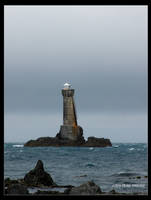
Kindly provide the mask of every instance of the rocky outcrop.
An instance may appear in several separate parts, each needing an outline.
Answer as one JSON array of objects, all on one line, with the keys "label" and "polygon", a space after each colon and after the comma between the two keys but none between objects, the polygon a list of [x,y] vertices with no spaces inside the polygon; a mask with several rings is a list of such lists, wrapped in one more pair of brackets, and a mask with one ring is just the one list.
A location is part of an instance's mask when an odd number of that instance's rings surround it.
[{"label": "rocky outcrop", "polygon": [[84,145],[84,146],[91,147],[101,147],[112,146],[112,145],[109,139],[100,138],[92,137],[88,137],[88,139]]},{"label": "rocky outcrop", "polygon": [[65,190],[64,192],[65,194],[74,195],[93,195],[102,194],[101,188],[92,181],[89,181],[85,183],[80,185],[80,186],[70,188]]},{"label": "rocky outcrop", "polygon": [[31,147],[46,146],[56,146],[54,147],[63,146],[79,146],[83,144],[83,142],[81,140],[75,141],[67,139],[60,139],[58,134],[56,137],[43,137],[39,138],[36,140],[31,140],[24,144],[25,147]]},{"label": "rocky outcrop", "polygon": [[46,172],[44,170],[43,164],[41,160],[38,160],[38,161],[34,169],[30,171],[26,174],[24,178],[24,182],[29,186],[42,186],[40,185],[49,186],[56,185],[50,175]]},{"label": "rocky outcrop", "polygon": [[10,178],[6,178],[4,181],[5,188],[6,187],[8,187],[13,184],[18,184],[20,182],[17,180],[11,180]]},{"label": "rocky outcrop", "polygon": [[7,189],[5,190],[5,194],[11,194],[15,195],[24,194],[29,194],[27,187],[27,186],[17,183],[16,183],[9,185]]},{"label": "rocky outcrop", "polygon": [[120,193],[116,192],[114,189],[110,191],[109,194],[118,194]]},{"label": "rocky outcrop", "polygon": [[59,141],[57,137],[41,137],[35,140],[29,140],[26,144],[25,142],[24,146],[32,146],[30,147],[39,146],[57,146],[58,145],[59,147]]},{"label": "rocky outcrop", "polygon": [[55,137],[41,137],[35,140],[31,140],[27,141],[24,145],[25,147],[29,147],[48,146],[56,146],[54,147],[63,146],[73,146],[90,147],[101,147],[112,146],[112,145],[109,139],[92,137],[88,137],[88,138],[87,142],[84,138],[83,134],[83,130],[81,126],[77,126],[77,125],[74,126],[62,125],[60,128],[59,134],[58,132]]},{"label": "rocky outcrop", "polygon": [[38,191],[33,194],[36,195],[63,195],[64,193],[57,191],[44,191],[38,190]]},{"label": "rocky outcrop", "polygon": [[30,147],[47,146],[54,146],[58,147],[59,146],[73,146],[90,147],[101,147],[112,146],[112,145],[109,139],[99,138],[93,137],[89,137],[87,141],[85,141],[84,137],[82,135],[78,137],[78,139],[76,141],[67,139],[64,139],[60,137],[60,133],[59,133],[55,136],[57,137],[41,137],[35,140],[31,140],[24,144],[25,147]]},{"label": "rocky outcrop", "polygon": [[[114,189],[108,192],[103,192],[100,187],[93,182],[94,181],[89,181],[84,183],[79,186],[65,185],[56,185],[53,181],[50,175],[44,171],[43,163],[39,160],[37,163],[36,167],[28,173],[25,175],[24,179],[11,180],[10,178],[6,178],[4,181],[5,193],[5,195],[32,195],[30,196],[39,195],[55,195],[53,196],[62,195],[66,196],[69,195],[129,195],[140,195],[147,195],[149,194],[144,192],[132,193],[120,193],[115,191]],[[32,185],[32,189],[33,188],[38,190],[34,193],[30,193],[30,189],[28,192],[28,187],[30,188]],[[68,188],[61,192],[57,190],[60,188]],[[44,189],[48,189],[48,188],[52,189],[53,187],[53,191],[51,190],[42,190]],[[54,188],[58,188],[55,192]],[[148,177],[149,176],[145,176],[144,178]]]}]

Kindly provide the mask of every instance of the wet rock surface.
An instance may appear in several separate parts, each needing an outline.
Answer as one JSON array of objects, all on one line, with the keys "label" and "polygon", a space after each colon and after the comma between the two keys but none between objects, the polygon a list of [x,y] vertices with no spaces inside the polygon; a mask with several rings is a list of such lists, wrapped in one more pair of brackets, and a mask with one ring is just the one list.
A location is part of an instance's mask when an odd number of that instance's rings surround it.
[{"label": "wet rock surface", "polygon": [[89,147],[101,147],[112,146],[112,145],[109,139],[101,138],[92,137],[88,137],[88,139],[84,145],[84,146]]},{"label": "wet rock surface", "polygon": [[54,147],[63,146],[72,146],[89,147],[103,147],[112,146],[112,145],[109,139],[101,138],[92,137],[88,137],[88,138],[87,142],[82,135],[78,137],[79,138],[75,141],[67,139],[65,139],[61,138],[59,133],[55,136],[57,137],[41,137],[35,140],[30,140],[24,144],[25,147],[29,147],[48,146],[56,146]]},{"label": "wet rock surface", "polygon": [[139,179],[148,178],[148,176],[137,176],[133,177],[129,177],[129,179]]},{"label": "wet rock surface", "polygon": [[[27,173],[23,179],[11,180],[10,178],[6,178],[4,181],[4,186],[5,188],[4,193],[7,195],[32,195],[30,196],[37,195],[54,195],[52,196],[61,195],[65,196],[68,195],[87,195],[115,195],[148,195],[145,193],[130,193],[132,194],[122,193],[116,192],[114,189],[108,192],[103,192],[99,186],[92,181],[89,181],[84,183],[79,186],[65,185],[61,185],[61,186],[56,184],[48,173],[44,171],[43,162],[39,159],[34,169]],[[34,188],[38,191],[31,193],[27,190],[30,188]],[[59,188],[64,188],[63,192],[58,191]],[[149,176],[144,176],[145,179]],[[46,191],[42,190],[44,189],[48,190]],[[40,188],[42,189],[40,191],[39,187]]]},{"label": "wet rock surface", "polygon": [[65,191],[64,193],[66,194],[75,195],[80,195],[78,194],[83,195],[91,195],[102,194],[101,188],[92,181],[89,181],[85,183],[80,185],[81,186],[75,187],[73,187],[66,190]]},{"label": "wet rock surface", "polygon": [[[65,125],[61,126],[59,133],[57,133],[55,137],[41,137],[35,140],[31,140],[27,141],[24,145],[25,147],[29,147],[46,146],[56,146],[54,147],[61,146],[72,146],[89,147],[101,147],[112,146],[110,139],[92,137],[88,137],[88,140],[85,140],[83,135],[83,131],[82,127],[78,126],[74,127],[70,126],[63,126]],[[69,129],[73,128],[72,129],[74,130],[67,130]]]},{"label": "wet rock surface", "polygon": [[36,195],[54,195],[65,194],[58,191],[44,191],[38,190],[38,191],[33,194]]},{"label": "wet rock surface", "polygon": [[42,185],[47,186],[52,186],[56,185],[51,177],[48,173],[44,171],[43,162],[40,160],[39,159],[35,167],[35,168],[25,175],[24,180],[24,181],[27,185],[36,186]]},{"label": "wet rock surface", "polygon": [[114,189],[110,191],[109,194],[118,194],[120,193],[116,192]]},{"label": "wet rock surface", "polygon": [[6,178],[4,181],[5,188],[6,187],[8,187],[10,185],[19,183],[19,181],[17,180],[11,180],[10,178]]},{"label": "wet rock surface", "polygon": [[27,187],[27,186],[17,183],[12,183],[14,184],[10,184],[5,191],[6,194],[14,194],[12,195],[21,194],[29,194]]}]

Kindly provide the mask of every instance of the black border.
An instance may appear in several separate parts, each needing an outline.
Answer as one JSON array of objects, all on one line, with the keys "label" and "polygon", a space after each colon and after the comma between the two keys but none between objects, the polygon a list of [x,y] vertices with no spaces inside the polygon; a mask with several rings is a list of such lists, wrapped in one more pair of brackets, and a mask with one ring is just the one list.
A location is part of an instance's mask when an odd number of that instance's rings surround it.
[{"label": "black border", "polygon": [[[1,108],[1,133],[0,138],[1,136],[0,145],[0,149],[2,153],[0,157],[1,161],[1,178],[0,185],[1,187],[0,192],[0,196],[1,194],[3,198],[8,198],[12,197],[18,198],[22,197],[29,198],[40,198],[42,197],[58,199],[63,198],[67,199],[75,197],[76,198],[86,197],[95,200],[95,199],[110,198],[126,198],[124,199],[131,198],[138,199],[138,200],[142,198],[146,199],[149,198],[150,194],[150,176],[148,173],[148,195],[143,195],[137,196],[139,195],[114,196],[83,196],[50,196],[52,195],[46,196],[39,195],[35,196],[22,196],[20,195],[16,196],[10,195],[8,196],[4,194],[4,7],[5,5],[10,6],[16,5],[21,6],[19,5],[26,6],[30,6],[55,5],[63,5],[61,6],[69,5],[81,5],[79,6],[86,5],[90,6],[92,5],[96,5],[101,6],[99,5],[122,6],[134,6],[140,6],[144,5],[148,6],[148,81],[148,87],[149,85],[149,69],[151,62],[151,54],[149,54],[149,42],[150,44],[149,35],[149,25],[151,25],[151,17],[150,13],[151,7],[151,0],[120,0],[111,1],[111,0],[107,1],[103,0],[98,3],[94,0],[92,4],[87,1],[82,1],[82,5],[80,0],[75,1],[73,0],[69,2],[64,2],[63,0],[59,2],[50,1],[50,2],[43,0],[40,4],[38,1],[32,0],[31,1],[27,0],[19,0],[2,0],[4,1],[0,1],[0,35],[1,37],[0,44],[1,49],[0,54],[0,64],[1,86],[2,96],[1,101],[2,99]],[[150,140],[151,138],[149,134],[149,119],[148,121],[148,170],[149,168],[149,164],[150,160],[149,155]],[[149,89],[148,92],[148,120],[149,118],[149,92],[150,94]]]},{"label": "black border", "polygon": [[[1,167],[1,171],[0,175],[2,176],[0,180],[3,180],[4,178],[4,7],[0,5],[0,31],[1,29],[0,34],[0,39],[1,37],[0,44],[0,48],[1,46],[0,53],[0,71],[1,79],[0,77],[1,83],[1,85],[2,89],[1,87],[2,96],[1,101],[2,99],[1,104],[1,132],[0,149],[1,153],[2,151],[2,155],[0,157],[1,161],[0,159]],[[3,192],[3,181],[0,181],[0,185],[2,189]]]}]

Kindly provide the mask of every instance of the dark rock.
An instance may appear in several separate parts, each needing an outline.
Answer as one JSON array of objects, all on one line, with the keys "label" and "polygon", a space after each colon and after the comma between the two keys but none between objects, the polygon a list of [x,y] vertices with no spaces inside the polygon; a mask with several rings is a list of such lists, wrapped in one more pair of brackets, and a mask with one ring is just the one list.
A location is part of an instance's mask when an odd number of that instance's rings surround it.
[{"label": "dark rock", "polygon": [[44,170],[43,164],[41,160],[38,160],[37,164],[36,164],[35,168],[25,175],[24,180],[24,181],[27,185],[34,186],[41,186],[39,185],[49,186],[56,185],[50,175],[46,172]]},{"label": "dark rock", "polygon": [[80,175],[79,177],[87,177],[87,175],[85,173],[84,175]]},{"label": "dark rock", "polygon": [[117,193],[114,189],[110,191],[109,194],[120,194],[118,193]]},{"label": "dark rock", "polygon": [[89,181],[85,183],[80,185],[81,186],[69,188],[64,191],[65,194],[76,195],[91,195],[102,194],[102,192],[99,186],[97,186],[93,181]]},{"label": "dark rock", "polygon": [[66,188],[68,189],[64,190],[64,194],[68,195],[70,193],[71,189],[72,188]]},{"label": "dark rock", "polygon": [[[20,185],[24,185],[24,181],[21,181],[24,179],[12,180],[10,178],[6,178],[4,181],[5,194],[8,194],[8,188],[10,188],[10,190],[11,190],[12,187],[17,187],[13,185],[17,185],[15,184],[19,185],[18,184]],[[11,191],[9,191],[10,193]]]},{"label": "dark rock", "polygon": [[21,184],[20,184],[16,183],[18,184],[13,184],[8,186],[6,194],[17,194],[15,195],[22,194],[29,194],[29,193],[26,186]]},{"label": "dark rock", "polygon": [[57,134],[56,137],[43,137],[39,138],[36,140],[31,140],[24,144],[25,147],[29,147],[48,146],[56,146],[54,147],[63,146],[72,146],[89,147],[101,147],[112,146],[112,145],[109,139],[99,138],[93,137],[89,137],[87,141],[85,141],[84,137],[82,135],[82,131],[81,131],[77,139],[78,140],[73,140],[62,138],[60,133]]},{"label": "dark rock", "polygon": [[74,176],[72,177],[75,178],[83,178],[88,176],[85,174],[84,175]]},{"label": "dark rock", "polygon": [[41,137],[36,140],[31,140],[25,143],[24,146],[27,147],[27,146],[29,147],[46,146],[57,146],[55,147],[60,146],[80,146],[85,143],[84,137],[81,135],[83,135],[82,128],[79,126],[78,125],[79,132],[78,136],[76,140],[71,140],[66,137],[63,138],[61,132],[57,133],[56,137]]},{"label": "dark rock", "polygon": [[59,146],[59,139],[56,137],[41,137],[36,140],[31,140],[24,144],[24,146],[34,147],[39,146]]},{"label": "dark rock", "polygon": [[4,186],[7,187],[13,184],[16,184],[20,182],[17,180],[11,180],[10,178],[6,178],[4,181]]},{"label": "dark rock", "polygon": [[43,162],[40,160],[39,159],[34,169],[36,170],[40,170],[44,171]]},{"label": "dark rock", "polygon": [[135,178],[139,179],[142,177],[138,176]]},{"label": "dark rock", "polygon": [[84,146],[91,147],[101,147],[112,146],[112,145],[109,139],[100,138],[92,137],[88,137],[88,139],[84,145]]},{"label": "dark rock", "polygon": [[50,195],[54,195],[58,194],[56,195],[61,194],[65,194],[57,191],[44,191],[38,190],[38,191],[33,194],[37,194],[35,195],[40,194],[45,195],[43,194]]}]

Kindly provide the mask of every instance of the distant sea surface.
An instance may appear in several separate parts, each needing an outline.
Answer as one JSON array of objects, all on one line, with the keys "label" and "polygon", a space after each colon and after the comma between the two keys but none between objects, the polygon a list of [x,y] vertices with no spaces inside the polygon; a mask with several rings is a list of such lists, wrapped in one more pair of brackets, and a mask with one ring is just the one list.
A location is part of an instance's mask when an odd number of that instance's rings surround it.
[{"label": "distant sea surface", "polygon": [[4,176],[13,179],[23,178],[27,172],[34,168],[38,160],[42,160],[44,165],[44,169],[49,173],[55,182],[59,185],[69,185],[78,186],[83,183],[87,181],[93,180],[97,185],[99,185],[103,192],[107,192],[113,189],[118,192],[135,193],[135,192],[148,193],[148,178],[144,177],[148,175],[148,145],[144,143],[113,143],[112,147],[99,148],[87,147],[24,147],[23,143],[4,143]]}]

